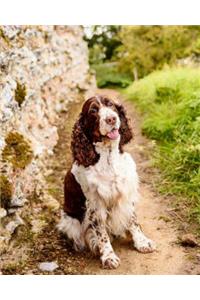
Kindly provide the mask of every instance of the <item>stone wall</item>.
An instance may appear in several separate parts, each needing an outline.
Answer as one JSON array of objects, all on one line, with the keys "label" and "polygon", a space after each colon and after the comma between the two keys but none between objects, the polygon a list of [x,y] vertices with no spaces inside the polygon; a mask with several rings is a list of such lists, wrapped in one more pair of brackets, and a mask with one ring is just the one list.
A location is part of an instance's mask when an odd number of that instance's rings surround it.
[{"label": "stone wall", "polygon": [[58,138],[56,123],[60,112],[66,109],[68,103],[82,97],[87,97],[95,89],[95,81],[93,75],[89,73],[87,44],[83,41],[83,32],[81,26],[0,26],[0,153],[1,157],[0,174],[0,195],[1,199],[0,212],[0,246],[1,250],[7,245],[12,234],[19,225],[24,223],[22,215],[31,195],[35,193],[44,200],[46,196],[44,176],[49,156],[53,154],[53,150],[57,142]]}]

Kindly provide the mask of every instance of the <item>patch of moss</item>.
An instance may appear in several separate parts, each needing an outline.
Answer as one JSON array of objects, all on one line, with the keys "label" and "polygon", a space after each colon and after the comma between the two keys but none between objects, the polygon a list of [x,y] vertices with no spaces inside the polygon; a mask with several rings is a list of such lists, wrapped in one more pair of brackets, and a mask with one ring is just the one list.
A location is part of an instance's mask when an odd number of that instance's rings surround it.
[{"label": "patch of moss", "polygon": [[10,182],[6,176],[5,175],[1,175],[0,178],[0,206],[6,209],[8,208],[12,197],[12,186]]},{"label": "patch of moss", "polygon": [[17,86],[15,92],[15,99],[18,103],[20,107],[21,106],[25,99],[27,93],[26,86],[17,82]]},{"label": "patch of moss", "polygon": [[3,275],[14,275],[18,274],[23,271],[23,269],[26,265],[26,261],[21,259],[22,260],[15,262],[17,261],[12,261],[10,262],[6,265],[2,267],[2,271]]},{"label": "patch of moss", "polygon": [[10,40],[9,39],[4,33],[3,29],[0,27],[0,37],[9,45],[10,44]]},{"label": "patch of moss", "polygon": [[14,168],[20,168],[22,169],[26,167],[31,161],[33,157],[33,152],[29,143],[24,138],[20,133],[16,132],[10,132],[5,139],[6,145],[4,148],[2,155],[3,159],[4,159],[12,163]]},{"label": "patch of moss", "polygon": [[32,245],[34,241],[35,235],[31,230],[31,228],[30,224],[26,224],[26,226],[19,226],[19,227],[16,233],[15,240],[15,246],[17,247],[21,245],[29,244],[30,247]]},{"label": "patch of moss", "polygon": [[49,41],[49,33],[48,32],[44,32],[44,39],[45,43],[48,43]]}]

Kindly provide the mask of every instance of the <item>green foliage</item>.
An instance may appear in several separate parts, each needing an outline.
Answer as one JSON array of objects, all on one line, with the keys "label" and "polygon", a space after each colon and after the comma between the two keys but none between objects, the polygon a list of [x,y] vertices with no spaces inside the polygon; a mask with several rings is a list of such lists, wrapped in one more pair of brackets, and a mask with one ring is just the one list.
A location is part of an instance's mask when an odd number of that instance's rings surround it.
[{"label": "green foliage", "polygon": [[156,69],[162,69],[165,64],[173,65],[178,59],[194,54],[199,56],[200,52],[200,44],[199,40],[200,36],[200,26],[122,26],[119,34],[119,38],[122,44],[117,50],[120,64],[121,70],[132,74],[135,69],[139,78],[143,77]]},{"label": "green foliage", "polygon": [[102,45],[100,44],[96,44],[91,48],[89,50],[89,61],[90,65],[101,64],[102,64],[105,58],[104,49]]},{"label": "green foliage", "polygon": [[163,182],[162,191],[170,193],[174,193],[178,195],[186,197],[192,210],[192,215],[197,217],[196,218],[200,224],[200,69],[179,68],[153,72],[148,76],[131,85],[126,91],[126,95],[138,105],[144,115],[143,131],[147,136],[156,141],[155,162],[158,167],[162,170],[163,178]]},{"label": "green foliage", "polygon": [[6,176],[2,175],[0,177],[0,206],[7,209],[9,206],[12,196],[12,186],[10,182]]},{"label": "green foliage", "polygon": [[102,88],[108,86],[118,86],[124,88],[131,84],[132,82],[131,78],[129,74],[119,72],[118,67],[119,66],[115,63],[101,63],[103,64],[92,65],[92,68],[96,71],[96,75],[97,83],[98,87]]},{"label": "green foliage", "polygon": [[10,132],[5,139],[6,145],[3,150],[2,155],[3,159],[8,161],[12,163],[14,168],[25,168],[31,161],[33,157],[33,153],[31,147],[28,142],[24,139],[23,135],[22,135],[17,132]]},{"label": "green foliage", "polygon": [[88,44],[90,54],[89,55],[89,59],[91,64],[97,64],[107,60],[111,60],[114,55],[116,49],[121,43],[118,36],[118,30],[119,32],[121,26],[113,25],[93,25],[95,26],[91,26],[85,27],[85,37],[84,37]]},{"label": "green foliage", "polygon": [[17,81],[17,86],[15,92],[15,99],[18,103],[20,107],[21,106],[25,99],[27,93],[26,88],[26,86],[21,84],[18,82]]}]

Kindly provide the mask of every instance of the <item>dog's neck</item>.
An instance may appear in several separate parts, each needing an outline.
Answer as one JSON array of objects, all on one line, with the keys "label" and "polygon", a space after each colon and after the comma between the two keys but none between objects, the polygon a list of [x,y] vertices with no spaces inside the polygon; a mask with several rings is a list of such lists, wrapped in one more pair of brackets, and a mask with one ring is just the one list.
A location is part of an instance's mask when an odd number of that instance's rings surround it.
[{"label": "dog's neck", "polygon": [[100,154],[100,159],[106,158],[108,157],[112,157],[114,155],[115,157],[119,155],[119,149],[120,135],[116,140],[112,140],[106,139],[101,142],[98,142],[94,144],[96,152],[99,154]]}]

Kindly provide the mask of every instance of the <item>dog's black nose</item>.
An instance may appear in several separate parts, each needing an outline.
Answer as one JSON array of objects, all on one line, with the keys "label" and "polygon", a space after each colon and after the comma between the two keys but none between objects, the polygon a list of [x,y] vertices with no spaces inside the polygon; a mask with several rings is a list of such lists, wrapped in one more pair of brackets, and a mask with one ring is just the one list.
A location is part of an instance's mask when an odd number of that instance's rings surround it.
[{"label": "dog's black nose", "polygon": [[106,118],[106,123],[109,125],[115,125],[116,123],[116,117],[115,116],[111,116]]}]

